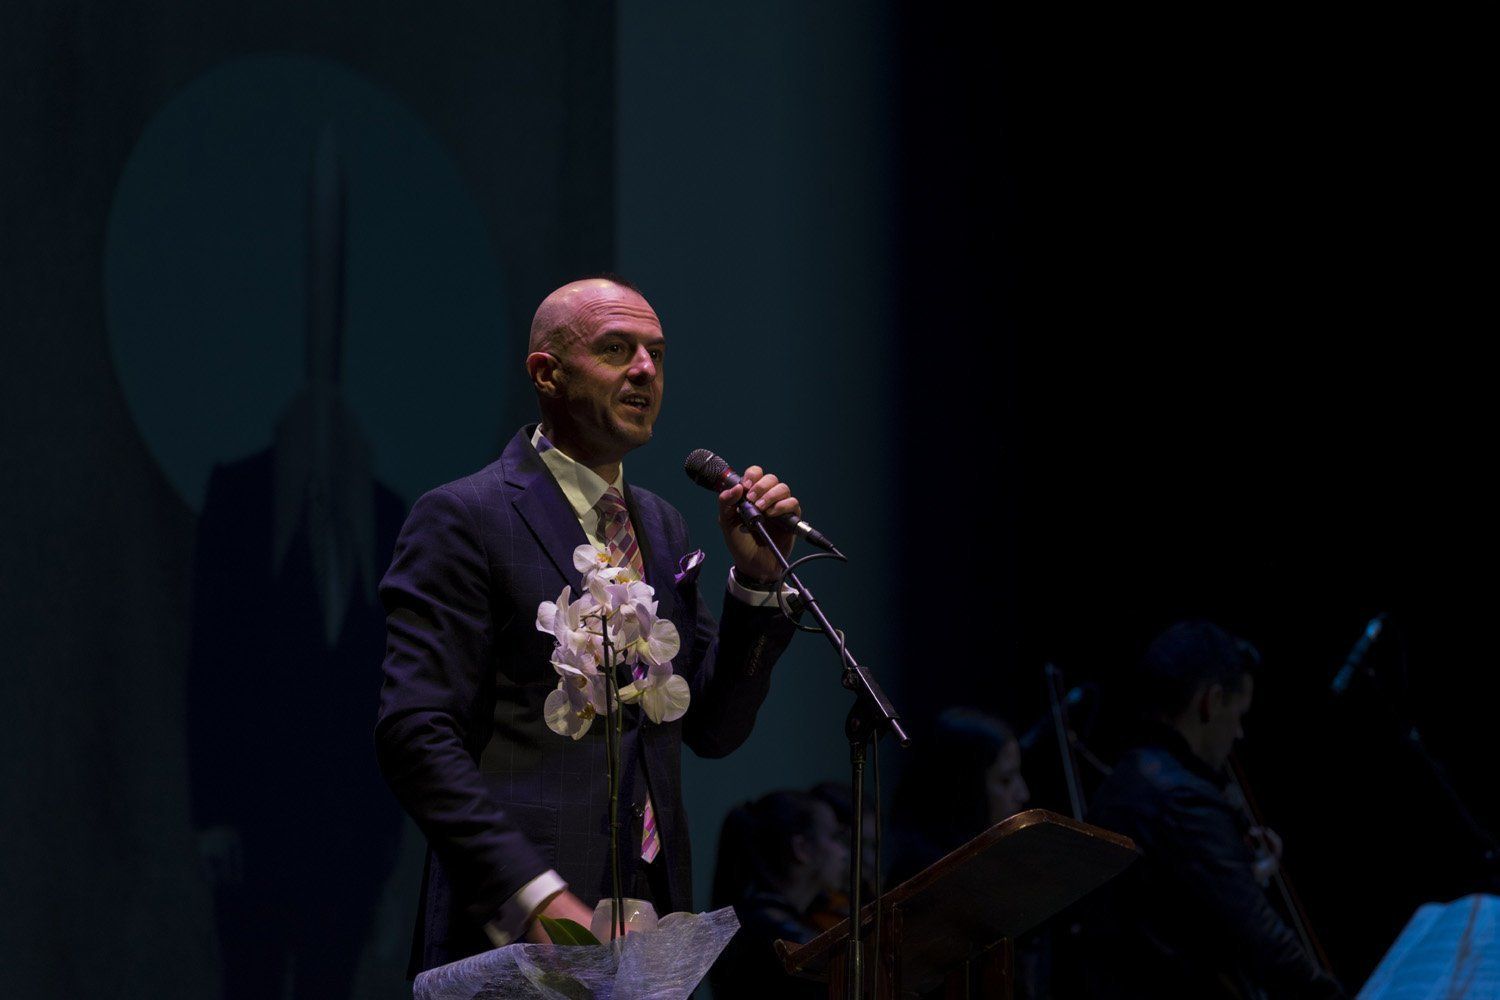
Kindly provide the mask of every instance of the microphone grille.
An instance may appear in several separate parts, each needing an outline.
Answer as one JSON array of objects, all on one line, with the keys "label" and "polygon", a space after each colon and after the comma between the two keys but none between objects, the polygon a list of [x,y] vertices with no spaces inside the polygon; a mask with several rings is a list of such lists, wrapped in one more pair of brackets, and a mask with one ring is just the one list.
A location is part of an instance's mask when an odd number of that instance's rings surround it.
[{"label": "microphone grille", "polygon": [[688,455],[684,464],[684,469],[688,477],[698,485],[718,491],[722,488],[722,476],[730,468],[727,462],[706,449],[697,449]]}]

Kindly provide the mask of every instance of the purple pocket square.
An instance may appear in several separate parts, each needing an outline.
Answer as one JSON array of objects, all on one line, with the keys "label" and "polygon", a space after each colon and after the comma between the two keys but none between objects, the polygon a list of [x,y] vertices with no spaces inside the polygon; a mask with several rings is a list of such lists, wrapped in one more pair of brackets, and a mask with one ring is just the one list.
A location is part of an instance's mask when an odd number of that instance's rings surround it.
[{"label": "purple pocket square", "polygon": [[690,585],[696,581],[705,558],[704,550],[698,549],[684,556],[679,563],[678,571],[674,576],[674,586],[681,587],[686,584]]}]

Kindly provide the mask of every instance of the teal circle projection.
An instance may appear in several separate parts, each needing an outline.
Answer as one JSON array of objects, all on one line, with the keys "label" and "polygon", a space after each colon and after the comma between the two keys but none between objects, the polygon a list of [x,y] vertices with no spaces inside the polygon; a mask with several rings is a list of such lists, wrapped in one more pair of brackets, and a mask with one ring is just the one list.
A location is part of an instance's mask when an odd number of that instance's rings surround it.
[{"label": "teal circle projection", "polygon": [[212,70],[177,93],[147,124],[121,175],[109,217],[103,266],[108,333],[113,361],[132,416],[153,455],[186,502],[197,509],[211,466],[268,447],[277,417],[303,383],[307,306],[308,208],[314,150],[322,133],[332,132],[345,182],[345,311],[341,389],[372,448],[378,477],[408,497],[488,462],[505,430],[499,427],[504,303],[500,268],[482,218],[453,161],[409,107],[374,83],[332,61],[289,55],[240,58]]}]

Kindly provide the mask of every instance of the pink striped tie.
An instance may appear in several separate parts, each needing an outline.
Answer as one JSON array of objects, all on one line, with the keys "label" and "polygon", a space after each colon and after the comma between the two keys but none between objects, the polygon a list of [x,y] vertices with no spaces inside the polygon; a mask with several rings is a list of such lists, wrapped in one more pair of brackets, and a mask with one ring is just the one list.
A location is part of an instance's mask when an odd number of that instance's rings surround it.
[{"label": "pink striped tie", "polygon": [[641,580],[645,579],[644,567],[636,537],[631,524],[628,510],[621,494],[613,487],[609,487],[594,506],[600,513],[602,533],[612,561],[619,566],[630,566]]},{"label": "pink striped tie", "polygon": [[[630,566],[641,580],[645,579],[644,566],[639,547],[623,497],[614,487],[609,487],[595,505],[600,514],[602,534],[612,561],[616,566]],[[644,808],[641,856],[648,863],[653,862],[660,850],[660,839],[653,805],[648,793]],[[638,681],[646,675],[646,668],[638,663],[633,674]]]}]

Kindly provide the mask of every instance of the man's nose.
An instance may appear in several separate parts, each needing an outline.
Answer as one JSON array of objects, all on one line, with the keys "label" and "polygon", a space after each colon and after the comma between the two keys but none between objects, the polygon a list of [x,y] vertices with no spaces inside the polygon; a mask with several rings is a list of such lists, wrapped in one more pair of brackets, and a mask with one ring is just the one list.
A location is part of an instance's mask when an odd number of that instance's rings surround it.
[{"label": "man's nose", "polygon": [[628,374],[635,381],[649,381],[655,378],[658,370],[657,364],[646,348],[642,347],[635,354]]}]

